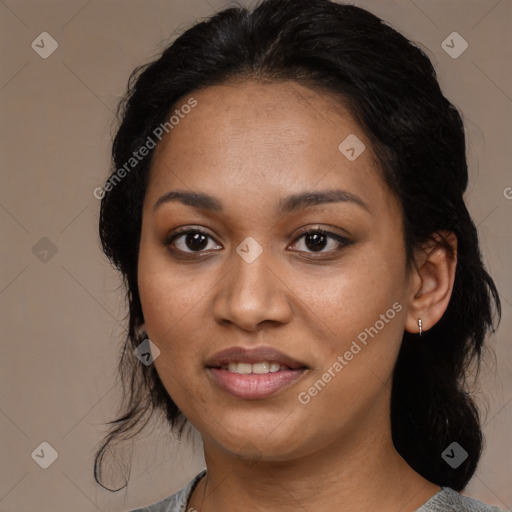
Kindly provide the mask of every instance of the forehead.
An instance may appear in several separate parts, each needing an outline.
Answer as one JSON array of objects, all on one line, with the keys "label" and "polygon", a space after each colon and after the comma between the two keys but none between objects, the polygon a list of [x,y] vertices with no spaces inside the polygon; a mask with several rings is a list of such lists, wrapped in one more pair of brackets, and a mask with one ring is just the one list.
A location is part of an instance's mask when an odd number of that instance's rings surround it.
[{"label": "forehead", "polygon": [[[152,197],[174,187],[196,189],[219,196],[233,189],[246,201],[267,199],[294,192],[317,188],[342,187],[365,197],[370,204],[389,200],[389,192],[382,177],[376,157],[365,133],[338,99],[327,93],[317,91],[293,82],[271,83],[246,82],[218,85],[198,90],[178,101],[174,108],[179,109],[192,96],[198,104],[166,135],[154,151],[148,195]],[[355,160],[351,160],[338,148],[344,140],[356,143],[357,152],[364,150]]]}]

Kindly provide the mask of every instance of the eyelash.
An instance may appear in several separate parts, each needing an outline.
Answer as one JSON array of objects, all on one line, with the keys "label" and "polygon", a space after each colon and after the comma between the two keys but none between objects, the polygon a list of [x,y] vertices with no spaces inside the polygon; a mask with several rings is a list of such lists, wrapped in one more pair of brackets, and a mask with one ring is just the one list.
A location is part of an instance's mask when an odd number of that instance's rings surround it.
[{"label": "eyelash", "polygon": [[[332,255],[336,252],[338,252],[345,247],[351,246],[354,242],[340,235],[321,228],[307,228],[300,232],[300,233],[292,243],[293,246],[302,238],[312,234],[320,234],[325,236],[338,242],[341,246],[336,249],[328,251],[297,251],[301,253]],[[199,228],[190,229],[189,226],[185,228],[182,228],[170,235],[164,242],[164,246],[171,246],[175,241],[175,240],[181,236],[189,234],[201,234],[213,240],[213,237],[203,230]],[[202,253],[205,251],[184,251],[174,248],[173,251],[189,255]]]}]

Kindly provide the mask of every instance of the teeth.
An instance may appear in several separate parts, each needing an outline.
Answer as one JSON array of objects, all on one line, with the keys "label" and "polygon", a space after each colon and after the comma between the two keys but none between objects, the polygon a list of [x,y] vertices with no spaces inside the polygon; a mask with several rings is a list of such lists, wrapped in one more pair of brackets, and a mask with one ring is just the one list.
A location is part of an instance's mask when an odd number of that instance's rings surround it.
[{"label": "teeth", "polygon": [[247,374],[251,373],[252,367],[253,366],[249,363],[238,363],[237,366],[236,372],[242,374]]},{"label": "teeth", "polygon": [[272,372],[276,372],[280,370],[281,369],[281,365],[278,363],[276,363],[274,362],[270,364],[270,368],[269,371]]},{"label": "teeth", "polygon": [[270,367],[269,363],[265,362],[260,362],[262,363],[256,363],[252,365],[252,373],[258,374],[262,374],[269,373]]},{"label": "teeth", "polygon": [[281,365],[275,362],[268,363],[270,362],[262,361],[264,362],[253,363],[255,364],[245,363],[230,363],[227,365],[222,366],[221,368],[229,371],[233,373],[244,374],[261,374],[272,373],[276,372],[280,370],[286,370],[289,368],[285,365]]}]

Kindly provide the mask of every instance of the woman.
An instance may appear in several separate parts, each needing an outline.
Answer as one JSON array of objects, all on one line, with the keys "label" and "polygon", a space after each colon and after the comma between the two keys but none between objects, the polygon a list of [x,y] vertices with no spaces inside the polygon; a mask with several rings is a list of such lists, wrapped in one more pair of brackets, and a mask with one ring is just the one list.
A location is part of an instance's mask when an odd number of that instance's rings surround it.
[{"label": "woman", "polygon": [[120,367],[129,386],[129,404],[96,456],[95,477],[100,483],[102,459],[111,441],[125,437],[153,411],[161,411],[178,435],[191,423],[203,438],[206,469],[177,494],[141,510],[160,511],[310,510],[393,511],[500,510],[459,494],[474,473],[483,447],[477,408],[461,383],[471,361],[479,362],[484,340],[501,310],[496,287],[482,265],[476,229],[462,200],[468,179],[462,118],[440,90],[431,62],[416,46],[364,9],[323,0],[266,0],[253,10],[230,8],[186,31],[154,62],[134,72],[113,148],[114,170],[102,191],[100,233],[104,251],[123,274],[129,297],[129,331]]}]

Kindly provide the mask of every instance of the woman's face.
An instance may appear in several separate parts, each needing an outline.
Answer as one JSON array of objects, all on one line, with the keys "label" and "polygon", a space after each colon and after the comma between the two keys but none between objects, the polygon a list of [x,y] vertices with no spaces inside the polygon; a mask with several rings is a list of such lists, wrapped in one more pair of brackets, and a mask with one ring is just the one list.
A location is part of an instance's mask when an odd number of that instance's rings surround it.
[{"label": "woman's face", "polygon": [[[210,87],[192,94],[198,105],[185,114],[156,148],[144,206],[138,270],[139,289],[148,336],[161,352],[154,362],[160,378],[175,403],[207,441],[227,452],[285,460],[310,453],[348,435],[387,425],[392,372],[402,339],[410,285],[406,268],[401,211],[398,203],[383,181],[369,141],[355,121],[331,97],[294,83],[260,84],[248,81],[242,84]],[[240,355],[214,357],[220,352],[233,347],[242,349]],[[265,351],[252,357],[244,350],[265,347]],[[209,201],[198,201],[199,194],[212,197]],[[269,348],[278,350],[293,361],[273,353]],[[195,196],[170,196],[171,191]],[[191,232],[173,237],[178,229]]]}]

